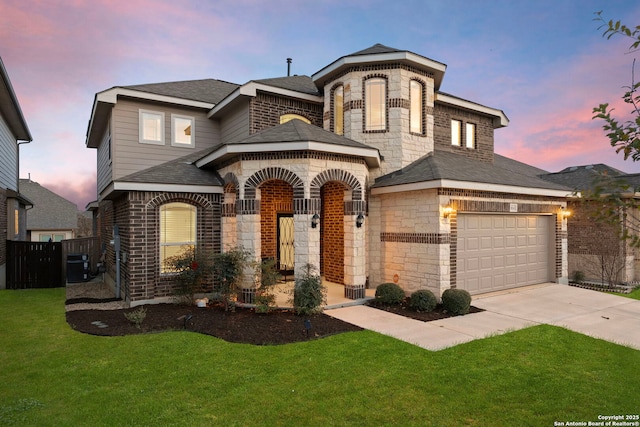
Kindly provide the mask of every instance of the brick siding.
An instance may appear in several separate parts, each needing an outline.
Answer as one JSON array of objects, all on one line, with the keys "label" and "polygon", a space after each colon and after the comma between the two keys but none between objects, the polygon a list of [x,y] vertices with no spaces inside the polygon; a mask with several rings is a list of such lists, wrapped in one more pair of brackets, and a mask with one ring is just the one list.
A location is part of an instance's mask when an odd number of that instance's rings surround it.
[{"label": "brick siding", "polygon": [[7,228],[8,224],[7,211],[7,203],[6,190],[0,188],[0,265],[6,264],[7,258],[6,251],[7,253]]},{"label": "brick siding", "polygon": [[323,105],[320,103],[315,103],[299,100],[258,92],[257,96],[251,99],[250,104],[250,133],[252,134],[280,124],[280,117],[285,114],[296,114],[304,117],[310,120],[311,124],[322,127],[323,123],[322,116]]},{"label": "brick siding", "polygon": [[[494,128],[492,119],[486,116],[464,110],[451,107],[439,104],[436,104],[434,110],[434,142],[436,148],[453,152],[475,159],[488,162],[493,162],[494,151]],[[473,123],[476,127],[476,149],[466,148],[464,139],[465,123]],[[451,143],[451,120],[458,120],[462,122],[462,137],[461,146],[453,146]]]},{"label": "brick siding", "polygon": [[336,283],[344,284],[344,196],[345,188],[341,183],[331,181],[323,185],[321,191],[322,202],[321,221],[320,225],[321,229],[320,256],[321,271],[326,280]]},{"label": "brick siding", "polygon": [[278,219],[278,214],[293,214],[293,187],[289,184],[280,180],[272,180],[261,184],[259,188],[261,196],[260,210],[261,234],[261,257],[277,259],[278,251],[277,245]]}]

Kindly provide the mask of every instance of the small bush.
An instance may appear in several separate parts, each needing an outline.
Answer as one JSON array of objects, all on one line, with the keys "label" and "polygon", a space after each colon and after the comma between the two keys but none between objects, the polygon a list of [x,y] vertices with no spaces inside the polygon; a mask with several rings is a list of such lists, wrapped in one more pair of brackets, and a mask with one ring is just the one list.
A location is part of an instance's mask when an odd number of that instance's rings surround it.
[{"label": "small bush", "polygon": [[446,289],[442,295],[442,300],[443,308],[448,312],[454,315],[463,315],[468,313],[469,311],[471,300],[471,296],[468,291],[461,289],[454,289]]},{"label": "small bush", "polygon": [[268,313],[274,309],[276,301],[275,295],[266,293],[261,293],[256,295],[255,300],[255,307],[256,313],[264,314]]},{"label": "small bush", "polygon": [[431,291],[426,289],[414,291],[411,295],[409,304],[411,309],[418,312],[430,312],[436,308],[437,304],[437,300],[435,296]]},{"label": "small bush", "polygon": [[584,272],[577,270],[575,271],[573,271],[571,277],[571,282],[579,284],[583,283],[585,279],[585,275]]},{"label": "small bush", "polygon": [[293,305],[295,310],[298,315],[306,315],[322,312],[322,304],[326,302],[326,295],[327,289],[322,283],[320,275],[316,274],[316,269],[312,264],[307,264],[304,273],[295,279],[295,284],[293,294]]},{"label": "small bush", "polygon": [[127,320],[136,326],[136,328],[140,329],[143,322],[146,317],[146,309],[144,306],[140,306],[135,310],[124,314]]},{"label": "small bush", "polygon": [[400,304],[405,298],[405,294],[402,288],[398,285],[394,283],[384,283],[379,285],[376,289],[375,296],[375,301],[383,304],[387,304],[391,305]]}]

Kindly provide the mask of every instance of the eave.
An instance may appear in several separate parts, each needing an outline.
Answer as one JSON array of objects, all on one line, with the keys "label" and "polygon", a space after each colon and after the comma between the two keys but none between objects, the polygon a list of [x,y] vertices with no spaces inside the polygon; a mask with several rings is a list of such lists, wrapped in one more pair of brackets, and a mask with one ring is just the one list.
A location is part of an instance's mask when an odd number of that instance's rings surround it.
[{"label": "eave", "polygon": [[312,151],[346,155],[364,158],[367,164],[370,168],[375,168],[380,166],[380,156],[378,150],[366,148],[343,146],[312,141],[298,141],[294,142],[257,143],[253,144],[228,144],[223,146],[195,162],[196,166],[201,168],[211,164],[219,163],[227,159],[243,153],[281,152],[292,151]]},{"label": "eave", "polygon": [[509,120],[503,111],[501,110],[489,107],[469,101],[446,94],[438,91],[435,95],[435,102],[445,104],[464,109],[477,112],[494,117],[493,122],[495,128],[505,127],[509,125]]}]

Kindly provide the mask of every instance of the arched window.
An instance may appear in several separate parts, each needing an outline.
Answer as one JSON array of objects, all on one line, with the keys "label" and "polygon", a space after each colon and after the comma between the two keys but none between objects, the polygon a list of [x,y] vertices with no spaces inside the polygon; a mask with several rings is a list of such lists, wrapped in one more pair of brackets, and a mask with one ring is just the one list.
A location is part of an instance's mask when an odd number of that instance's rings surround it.
[{"label": "arched window", "polygon": [[185,249],[190,248],[194,248],[196,243],[196,207],[185,203],[174,202],[160,206],[160,264],[161,273],[167,273],[171,272],[166,263],[166,259],[179,254]]},{"label": "arched window", "polygon": [[386,130],[386,79],[382,78],[370,78],[365,81],[365,131],[371,131]]},{"label": "arched window", "polygon": [[300,120],[308,124],[311,124],[311,121],[303,116],[296,114],[291,113],[289,114],[285,114],[280,116],[280,124],[283,124],[291,120],[296,119]]},{"label": "arched window", "polygon": [[334,132],[339,135],[344,135],[344,87],[341,85],[334,89],[333,94],[333,124]]},{"label": "arched window", "polygon": [[411,79],[410,86],[410,133],[423,134],[423,85],[419,82]]}]

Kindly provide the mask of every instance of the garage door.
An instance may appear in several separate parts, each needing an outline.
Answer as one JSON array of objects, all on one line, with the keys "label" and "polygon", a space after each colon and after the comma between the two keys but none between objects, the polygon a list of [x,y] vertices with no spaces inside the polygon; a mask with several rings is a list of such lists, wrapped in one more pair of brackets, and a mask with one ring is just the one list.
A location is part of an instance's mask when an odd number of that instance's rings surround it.
[{"label": "garage door", "polygon": [[458,214],[457,287],[468,290],[472,295],[545,282],[549,281],[550,236],[551,216],[488,215]]}]

